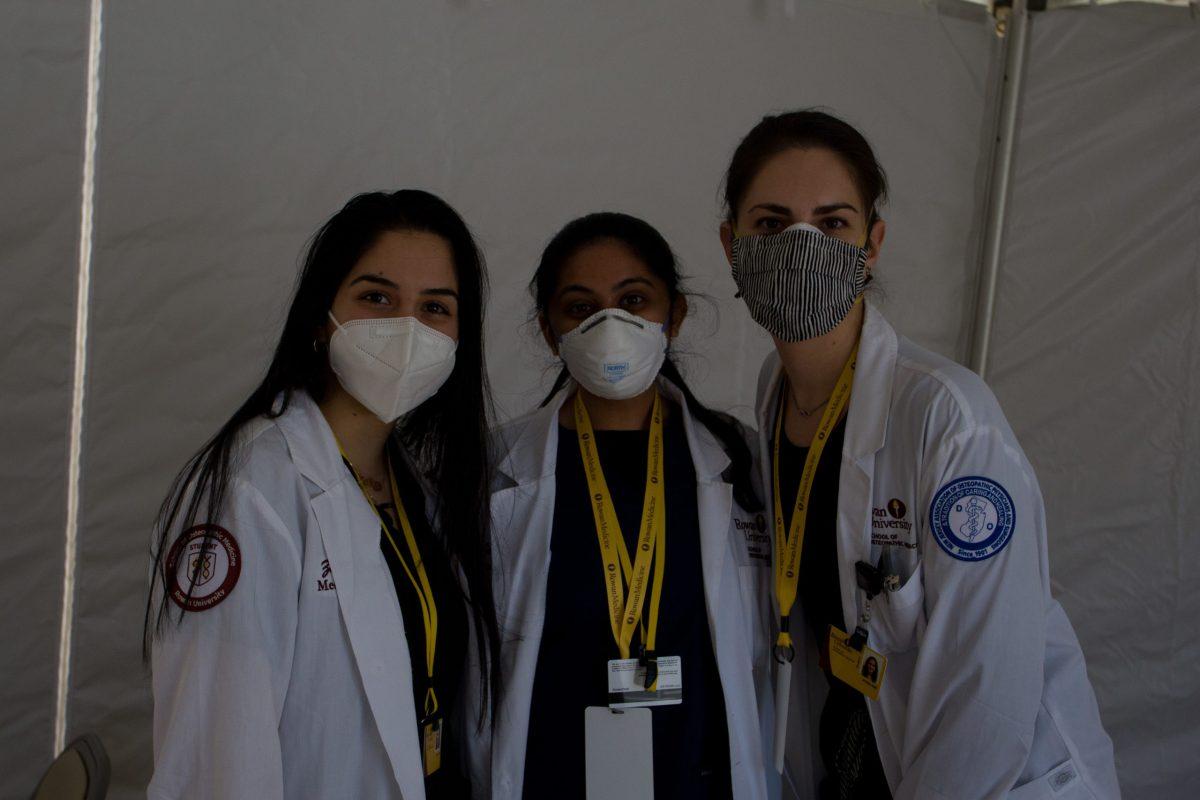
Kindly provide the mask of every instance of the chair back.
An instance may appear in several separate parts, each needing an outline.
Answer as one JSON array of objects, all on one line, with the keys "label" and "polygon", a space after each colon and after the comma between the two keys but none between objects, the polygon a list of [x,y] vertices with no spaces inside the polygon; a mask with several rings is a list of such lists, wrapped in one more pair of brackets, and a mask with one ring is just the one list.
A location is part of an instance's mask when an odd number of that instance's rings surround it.
[{"label": "chair back", "polygon": [[33,800],[102,800],[106,797],[110,776],[110,763],[106,752],[99,738],[92,734],[84,734],[69,744],[45,772],[32,796]]}]

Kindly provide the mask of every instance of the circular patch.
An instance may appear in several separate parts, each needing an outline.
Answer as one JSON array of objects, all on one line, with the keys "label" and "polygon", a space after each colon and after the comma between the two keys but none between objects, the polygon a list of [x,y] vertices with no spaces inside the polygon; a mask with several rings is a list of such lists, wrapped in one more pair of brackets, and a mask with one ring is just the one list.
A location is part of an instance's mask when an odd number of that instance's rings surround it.
[{"label": "circular patch", "polygon": [[964,561],[981,561],[999,552],[1010,541],[1015,525],[1015,507],[1011,497],[1001,485],[987,478],[974,476],[956,479],[940,489],[935,496],[930,511],[931,528],[939,546],[954,558]]},{"label": "circular patch", "polygon": [[228,597],[239,579],[242,564],[240,550],[234,537],[224,528],[210,524],[192,526],[176,540],[169,552],[166,565],[167,574],[171,576],[170,597],[177,605],[187,611],[202,611],[213,607]]}]

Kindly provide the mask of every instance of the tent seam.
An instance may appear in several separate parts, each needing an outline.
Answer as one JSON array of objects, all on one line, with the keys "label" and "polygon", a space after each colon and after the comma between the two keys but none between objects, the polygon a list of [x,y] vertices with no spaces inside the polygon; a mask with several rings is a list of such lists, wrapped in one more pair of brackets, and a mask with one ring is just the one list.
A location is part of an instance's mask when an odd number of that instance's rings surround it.
[{"label": "tent seam", "polygon": [[87,369],[87,344],[93,238],[95,167],[98,119],[99,79],[102,26],[103,0],[92,0],[90,6],[83,163],[81,181],[79,248],[76,308],[75,344],[67,489],[67,508],[64,539],[63,586],[54,726],[53,755],[57,755],[65,749],[71,660],[78,538],[84,404]]}]

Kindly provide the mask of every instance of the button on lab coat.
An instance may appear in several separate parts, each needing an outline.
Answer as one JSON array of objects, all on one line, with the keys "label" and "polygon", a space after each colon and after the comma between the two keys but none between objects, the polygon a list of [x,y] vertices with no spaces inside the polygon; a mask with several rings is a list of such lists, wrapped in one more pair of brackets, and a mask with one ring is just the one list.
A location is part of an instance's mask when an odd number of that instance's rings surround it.
[{"label": "button on lab coat", "polygon": [[[763,798],[777,794],[777,778],[768,774],[761,730],[771,730],[772,710],[767,631],[769,625],[766,588],[769,553],[761,517],[736,506],[731,485],[722,475],[730,461],[715,438],[691,415],[678,388],[660,378],[659,390],[682,411],[686,436],[695,467],[706,609],[727,713],[733,794],[739,800]],[[500,611],[502,648],[501,665],[506,682],[497,714],[490,770],[486,762],[486,738],[476,739],[476,767],[486,774],[493,798],[520,798],[522,793],[531,698],[542,631],[554,512],[560,407],[575,387],[572,383],[544,407],[503,427],[497,434],[498,485],[491,499],[497,600]],[[532,768],[554,769],[553,764]]]},{"label": "button on lab coat", "polygon": [[250,422],[240,439],[225,509],[217,522],[235,537],[243,559],[240,577],[225,600],[209,609],[186,613],[178,624],[178,608],[168,600],[171,618],[153,647],[154,769],[149,798],[218,798],[222,800],[285,798],[425,798],[411,679],[411,664],[395,588],[379,546],[380,522],[342,461],[330,428],[309,395],[298,391],[281,417]]},{"label": "button on lab coat", "polygon": [[[853,631],[864,603],[855,578],[855,562],[880,563],[901,585],[873,601],[869,645],[889,658],[878,701],[867,703],[882,764],[895,800],[1017,798],[1024,800],[1108,800],[1119,797],[1110,740],[1103,729],[1078,640],[1061,606],[1050,594],[1044,509],[1036,478],[991,392],[975,374],[898,336],[876,308],[867,304],[841,460],[836,536],[845,631]],[[984,477],[1001,485],[1012,498],[1016,522],[1007,545],[986,560],[964,561],[953,557],[937,543],[931,525],[931,506],[940,488],[962,477]],[[811,635],[806,635],[793,667],[787,726],[787,774],[794,797],[813,798],[822,769],[816,745],[816,724],[826,691]],[[760,374],[757,405],[761,476],[772,474],[768,438],[773,430],[783,372],[777,352],[770,354]],[[793,612],[792,630],[808,632],[799,603]]]}]

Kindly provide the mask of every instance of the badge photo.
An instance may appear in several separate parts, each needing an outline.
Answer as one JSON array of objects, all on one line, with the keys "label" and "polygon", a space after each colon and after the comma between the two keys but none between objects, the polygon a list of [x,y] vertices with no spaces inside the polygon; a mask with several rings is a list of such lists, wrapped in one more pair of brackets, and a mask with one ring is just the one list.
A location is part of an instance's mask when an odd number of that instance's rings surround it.
[{"label": "badge photo", "polygon": [[1011,495],[998,483],[985,477],[971,476],[956,479],[942,487],[935,496],[930,511],[930,520],[933,534],[940,547],[949,555],[959,560],[971,562],[984,560],[1001,551],[1011,539],[1016,521],[1015,507]]},{"label": "badge photo", "polygon": [[887,667],[887,657],[865,646],[857,648],[852,645],[850,635],[831,625],[828,640],[829,664],[830,670],[834,676],[844,683],[872,700],[877,700]]},{"label": "badge photo", "polygon": [[171,600],[185,611],[202,611],[214,607],[228,597],[238,582],[242,565],[239,546],[231,533],[222,527],[211,524],[195,525],[180,535],[169,551],[165,566]]}]

